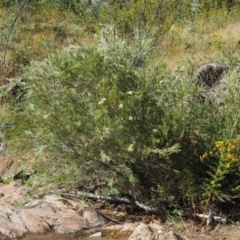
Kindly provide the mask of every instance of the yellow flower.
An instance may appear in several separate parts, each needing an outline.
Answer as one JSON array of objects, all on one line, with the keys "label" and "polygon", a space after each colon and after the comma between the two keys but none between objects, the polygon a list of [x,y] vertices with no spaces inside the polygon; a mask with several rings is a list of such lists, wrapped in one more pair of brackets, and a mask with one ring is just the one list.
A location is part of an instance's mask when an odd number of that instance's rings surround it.
[{"label": "yellow flower", "polygon": [[219,151],[222,152],[226,151],[225,150],[225,148],[223,147],[219,147]]},{"label": "yellow flower", "polygon": [[233,152],[237,149],[236,148],[233,144],[229,144],[228,146],[228,150],[227,148],[228,152]]},{"label": "yellow flower", "polygon": [[134,150],[134,144],[130,144],[128,148],[127,149],[128,152],[133,152]]},{"label": "yellow flower", "polygon": [[217,148],[222,148],[224,146],[224,142],[222,141],[217,141],[216,140],[215,145]]},{"label": "yellow flower", "polygon": [[232,154],[228,153],[226,155],[226,159],[230,161],[231,161],[233,157]]},{"label": "yellow flower", "polygon": [[236,155],[229,153],[227,153],[226,156],[226,160],[234,162],[238,162],[238,157],[237,159]]}]

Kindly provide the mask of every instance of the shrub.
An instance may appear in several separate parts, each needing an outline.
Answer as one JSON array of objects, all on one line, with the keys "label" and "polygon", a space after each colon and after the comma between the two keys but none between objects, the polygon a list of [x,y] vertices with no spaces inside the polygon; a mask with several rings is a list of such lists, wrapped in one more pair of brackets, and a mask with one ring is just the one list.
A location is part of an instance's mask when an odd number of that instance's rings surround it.
[{"label": "shrub", "polygon": [[[86,46],[82,44],[50,55],[42,61],[33,61],[31,65],[24,69],[23,78],[29,86],[28,93],[24,95],[24,101],[20,103],[21,109],[12,116],[16,123],[8,134],[9,148],[27,153],[32,152],[39,153],[40,159],[34,164],[38,174],[27,183],[32,186],[68,187],[75,187],[89,189],[89,185],[96,187],[93,191],[110,195],[130,194],[139,199],[155,202],[160,199],[164,199],[170,207],[180,207],[195,210],[214,202],[229,202],[235,200],[239,193],[238,189],[239,163],[234,160],[239,158],[239,151],[227,153],[227,146],[222,152],[215,143],[222,140],[225,145],[237,140],[239,129],[238,118],[239,112],[237,103],[239,102],[237,74],[230,76],[227,90],[221,94],[221,100],[225,105],[220,107],[216,104],[202,104],[199,100],[199,93],[207,90],[197,84],[197,79],[190,77],[188,71],[166,75],[161,57],[153,57],[155,47],[152,41],[137,31],[132,41],[119,36],[117,30],[111,25],[106,25],[96,37],[98,43],[96,47]],[[217,146],[215,155],[209,154]]]},{"label": "shrub", "polygon": [[[169,141],[170,126],[167,122],[172,114],[166,103],[161,102],[168,99],[173,109],[175,98],[167,93],[171,88],[171,80],[161,81],[161,65],[151,62],[151,45],[148,41],[137,38],[129,46],[126,41],[118,37],[114,28],[108,27],[100,33],[98,48],[79,46],[77,50],[70,50],[60,53],[53,54],[41,62],[33,62],[23,77],[30,85],[31,90],[27,96],[24,105],[24,112],[18,113],[19,126],[23,127],[20,123],[23,119],[25,123],[24,130],[24,139],[28,139],[32,144],[24,142],[25,150],[27,146],[43,149],[49,160],[49,166],[39,171],[46,173],[46,179],[58,183],[63,181],[63,176],[71,180],[72,185],[79,186],[84,179],[95,178],[104,180],[107,193],[123,193],[131,192],[142,195],[148,194],[144,188],[157,180],[150,172],[155,164],[156,174],[159,170],[163,171],[163,166],[167,164],[166,157],[180,150],[174,139]],[[39,167],[44,163],[39,162]],[[156,96],[162,92],[162,96]],[[14,131],[18,132],[17,126]],[[14,148],[18,145],[15,143]]]}]

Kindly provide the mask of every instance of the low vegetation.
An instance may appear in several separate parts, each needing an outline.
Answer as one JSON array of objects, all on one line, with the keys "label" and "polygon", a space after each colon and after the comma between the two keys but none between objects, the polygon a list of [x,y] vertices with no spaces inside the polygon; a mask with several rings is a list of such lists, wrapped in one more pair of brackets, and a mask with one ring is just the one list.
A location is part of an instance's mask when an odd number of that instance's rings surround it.
[{"label": "low vegetation", "polygon": [[[212,204],[233,219],[239,215],[240,173],[240,163],[239,84],[239,75],[238,66],[240,59],[239,46],[240,34],[238,17],[240,12],[237,2],[227,1],[141,1],[58,1],[1,1],[1,80],[3,84],[5,78],[22,79],[23,87],[14,98],[9,94],[3,94],[0,121],[13,123],[13,126],[5,131],[5,140],[8,146],[6,152],[7,156],[17,153],[21,155],[19,160],[20,168],[26,169],[30,161],[36,174],[24,183],[33,191],[37,188],[42,190],[74,188],[97,193],[102,195],[123,196],[129,195],[138,200],[158,207],[166,213],[176,210],[192,212],[207,211]],[[198,65],[211,61],[219,61],[228,65],[229,71],[225,77],[227,88],[219,97],[222,105],[212,102],[202,102],[199,97],[208,90],[198,84],[194,68]]]}]

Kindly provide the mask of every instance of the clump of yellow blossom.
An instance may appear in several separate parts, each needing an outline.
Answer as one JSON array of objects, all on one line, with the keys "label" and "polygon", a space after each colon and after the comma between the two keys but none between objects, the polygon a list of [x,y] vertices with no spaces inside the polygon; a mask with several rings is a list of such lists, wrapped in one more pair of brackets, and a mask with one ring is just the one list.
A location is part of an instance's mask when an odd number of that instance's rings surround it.
[{"label": "clump of yellow blossom", "polygon": [[234,163],[239,161],[237,154],[237,150],[240,142],[240,139],[235,139],[235,140],[217,141],[215,143],[215,147],[209,152],[205,152],[201,157],[200,155],[200,160],[202,161],[207,158],[211,156],[212,157],[217,156],[221,156],[226,162],[227,160],[226,166],[227,168],[230,167],[231,163]]}]

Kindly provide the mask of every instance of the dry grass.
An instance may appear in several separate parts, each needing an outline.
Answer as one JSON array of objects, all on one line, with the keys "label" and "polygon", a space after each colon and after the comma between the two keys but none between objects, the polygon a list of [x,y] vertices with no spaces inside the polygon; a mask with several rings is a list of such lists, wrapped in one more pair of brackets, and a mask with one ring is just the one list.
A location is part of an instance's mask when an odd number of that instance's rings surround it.
[{"label": "dry grass", "polygon": [[225,58],[226,52],[229,56],[234,57],[240,49],[240,22],[239,18],[236,18],[236,12],[240,10],[235,9],[232,13],[228,14],[223,10],[218,11],[214,10],[206,16],[200,16],[196,24],[196,28],[193,27],[192,23],[181,24],[179,23],[172,26],[165,39],[162,44],[161,51],[164,57],[164,61],[168,69],[173,70],[180,66],[189,59],[196,64],[205,63],[211,61],[220,61]]},{"label": "dry grass", "polygon": [[[231,56],[235,56],[240,47],[240,22],[239,18],[240,8],[234,8],[229,15],[226,9],[216,10],[214,9],[200,16],[194,21],[187,20],[182,22],[175,23],[171,28],[161,44],[159,51],[161,55],[168,71],[173,71],[185,62],[190,60],[194,65],[211,61],[220,61],[225,58],[226,53]],[[76,16],[55,8],[49,9],[43,8],[31,12],[25,12],[18,20],[14,28],[9,44],[9,48],[7,52],[6,65],[1,71],[1,77],[12,77],[18,75],[21,71],[20,65],[28,65],[31,59],[39,60],[58,49],[63,49],[70,45],[80,42],[84,42],[91,45],[95,44],[93,37],[94,32],[89,31],[88,27],[77,21]],[[7,21],[9,13],[6,9],[1,9],[0,20],[0,25],[4,23],[7,27],[12,23]],[[4,53],[0,51],[0,58]]]}]

